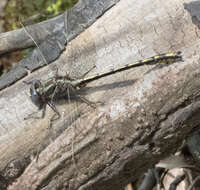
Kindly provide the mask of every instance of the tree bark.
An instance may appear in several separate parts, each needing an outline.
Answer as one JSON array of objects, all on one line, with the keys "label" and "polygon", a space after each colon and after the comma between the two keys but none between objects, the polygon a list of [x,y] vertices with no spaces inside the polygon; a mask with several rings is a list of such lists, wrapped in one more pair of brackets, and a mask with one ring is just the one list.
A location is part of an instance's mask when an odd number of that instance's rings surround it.
[{"label": "tree bark", "polygon": [[[17,50],[19,50],[35,46],[34,39],[38,44],[40,43],[50,36],[54,36],[54,40],[60,36],[65,32],[69,41],[73,38],[85,28],[90,25],[107,10],[118,2],[120,0],[104,0],[100,1],[96,0],[92,1],[91,0],[85,1],[87,0],[81,0],[76,7],[70,10],[70,14],[68,20],[69,25],[65,25],[65,23],[68,11],[56,17],[40,23],[34,24],[28,27],[29,32],[33,38],[32,40],[29,35],[28,36],[23,28],[19,29],[0,34],[0,55]],[[22,22],[21,20],[21,24],[23,24]],[[80,23],[81,20],[81,25]]]},{"label": "tree bark", "polygon": [[[121,1],[103,15],[92,25],[69,43],[62,55],[52,64],[30,73],[21,80],[1,91],[0,112],[0,169],[1,173],[0,180],[2,185],[8,186],[8,190],[17,189],[23,190],[32,189],[56,189],[85,190],[89,189],[102,190],[119,190],[131,181],[136,181],[138,177],[159,161],[175,151],[190,134],[198,128],[200,122],[199,79],[200,74],[198,49],[199,45],[199,28],[192,23],[191,14],[187,9],[192,3],[184,4],[184,0],[158,1],[152,1],[127,0]],[[161,67],[155,66],[147,66],[135,68],[121,73],[106,77],[90,83],[84,89],[85,97],[91,101],[102,101],[105,105],[99,105],[94,109],[80,102],[64,100],[59,101],[56,105],[62,117],[54,123],[52,127],[48,129],[50,119],[54,113],[48,108],[44,119],[35,119],[23,120],[27,115],[37,110],[26,95],[30,88],[23,84],[23,80],[30,81],[34,79],[40,79],[44,80],[54,75],[54,69],[55,64],[61,72],[68,73],[74,77],[79,77],[92,68],[96,66],[89,74],[97,73],[107,70],[111,67],[115,67],[129,63],[161,53],[181,50],[184,61]]]}]

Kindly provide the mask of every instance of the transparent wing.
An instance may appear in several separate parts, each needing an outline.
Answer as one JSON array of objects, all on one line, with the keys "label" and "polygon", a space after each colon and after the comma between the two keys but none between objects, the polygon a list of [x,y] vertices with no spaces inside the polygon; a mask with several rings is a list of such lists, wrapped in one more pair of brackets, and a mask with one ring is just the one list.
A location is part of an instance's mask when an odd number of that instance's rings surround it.
[{"label": "transparent wing", "polygon": [[[63,55],[64,55],[63,61],[64,60],[65,60],[64,71],[67,71],[67,75],[71,78],[74,79],[78,79],[84,77],[89,74],[90,76],[95,70],[94,68],[96,64],[96,50],[95,41],[94,41],[92,36],[93,36],[89,29],[86,29],[86,30],[76,37],[76,38],[69,42]],[[79,126],[83,123],[82,122],[80,115],[88,108],[88,105],[79,97],[83,96],[85,96],[84,90],[80,90],[77,95],[69,92],[72,92],[68,89],[68,97],[67,112],[71,114],[69,114],[71,118],[70,118],[72,125],[71,125],[73,133],[73,135],[71,147],[72,157],[72,161],[75,167],[76,168],[77,168],[77,164],[74,156],[76,152],[76,136],[81,133],[81,131],[77,131],[81,128],[75,126]],[[70,24],[71,22],[73,23],[73,18],[71,12],[74,10],[69,10],[68,13],[65,18],[66,27],[67,25],[66,31],[66,35],[69,40],[70,38],[70,30],[73,30],[73,24]],[[77,26],[77,28],[81,27],[82,26]]]}]

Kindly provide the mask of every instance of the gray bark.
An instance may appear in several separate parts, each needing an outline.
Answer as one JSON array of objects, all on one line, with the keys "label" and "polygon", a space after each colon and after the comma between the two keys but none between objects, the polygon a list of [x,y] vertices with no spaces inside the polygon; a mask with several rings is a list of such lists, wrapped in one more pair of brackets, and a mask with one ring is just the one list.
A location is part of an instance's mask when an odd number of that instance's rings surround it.
[{"label": "gray bark", "polygon": [[[141,175],[161,159],[176,151],[185,138],[198,128],[200,122],[199,79],[200,74],[198,49],[199,45],[199,28],[192,22],[190,10],[192,3],[184,4],[184,0],[160,1],[152,1],[126,0],[118,3],[105,13],[92,25],[70,42],[60,57],[52,64],[30,73],[14,84],[4,89],[0,93],[1,100],[0,105],[0,168],[3,184],[13,182],[8,189],[57,189],[84,190],[88,189],[103,190],[112,189],[119,190],[131,181],[135,181]],[[102,101],[105,105],[98,105],[96,109],[91,108],[83,103],[62,100],[56,105],[62,116],[52,127],[48,129],[50,119],[54,113],[48,108],[44,119],[32,119],[24,121],[25,116],[37,110],[27,96],[29,87],[23,84],[23,80],[29,81],[36,78],[44,80],[54,75],[53,69],[56,64],[59,70],[72,76],[79,77],[95,65],[96,66],[89,74],[98,73],[109,68],[129,63],[144,58],[150,57],[158,53],[170,52],[171,51],[182,51],[184,61],[161,67],[155,66],[144,66],[103,78],[89,84],[85,88],[86,97],[92,101]]]},{"label": "gray bark", "polygon": [[[68,40],[69,39],[73,38],[91,24],[107,10],[116,4],[120,0],[104,0],[100,1],[96,0],[93,1],[89,0],[88,1],[84,0],[80,0],[76,6],[70,10],[70,16],[68,20],[69,25],[68,26],[70,31],[67,35]],[[67,26],[64,26],[65,22],[64,18],[69,11],[66,12],[52,19],[39,23],[29,26],[29,31],[35,40],[36,38],[38,43],[44,41],[47,37],[52,36],[59,39],[58,32],[61,37],[65,31],[66,33]],[[6,53],[17,50],[19,50],[34,46],[35,45],[32,39],[27,35],[23,28],[15,30],[0,34],[0,55]],[[22,25],[24,21],[20,21]]]}]

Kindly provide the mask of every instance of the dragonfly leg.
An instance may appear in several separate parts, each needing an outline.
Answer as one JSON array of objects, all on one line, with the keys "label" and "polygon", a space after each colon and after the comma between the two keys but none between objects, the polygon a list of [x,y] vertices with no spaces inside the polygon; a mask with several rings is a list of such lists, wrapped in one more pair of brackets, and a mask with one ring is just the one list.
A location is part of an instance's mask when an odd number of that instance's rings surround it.
[{"label": "dragonfly leg", "polygon": [[86,98],[81,95],[76,93],[76,89],[72,87],[69,87],[71,91],[72,91],[75,96],[75,97],[79,98],[79,99],[87,104],[93,108],[94,108],[98,107],[95,105],[99,103],[101,104],[105,104],[101,102],[94,102],[90,101]]},{"label": "dragonfly leg", "polygon": [[96,103],[91,101],[90,101],[84,97],[79,95],[77,95],[78,98],[93,108],[96,108]]},{"label": "dragonfly leg", "polygon": [[54,121],[59,119],[61,116],[56,107],[53,103],[54,102],[49,102],[47,103],[55,113],[50,120],[50,123],[54,122]]},{"label": "dragonfly leg", "polygon": [[91,68],[80,77],[81,78],[83,78],[91,71],[97,66],[95,65]]},{"label": "dragonfly leg", "polygon": [[[96,65],[93,66],[93,67],[89,69],[89,70],[82,75],[83,76],[73,78],[73,80],[76,80],[84,78],[84,77],[96,67]],[[68,78],[69,78],[69,77],[68,76]]]},{"label": "dragonfly leg", "polygon": [[[57,92],[58,88],[57,84],[53,92],[51,100],[51,104],[53,105],[53,100]],[[55,106],[54,105],[54,107],[55,107]],[[52,107],[52,109],[53,109],[53,108]]]},{"label": "dragonfly leg", "polygon": [[45,104],[42,111],[42,115],[41,118],[44,118],[46,111],[46,104]]},{"label": "dragonfly leg", "polygon": [[78,98],[93,108],[96,108],[97,106],[97,104],[104,105],[104,103],[99,101],[98,102],[94,102],[90,101],[86,98],[80,95],[77,95]]},{"label": "dragonfly leg", "polygon": [[43,115],[39,116],[34,115],[38,113],[38,111],[34,112],[30,114],[26,117],[25,116],[24,120],[32,119],[30,118],[35,119],[43,119],[45,115],[46,111],[46,106],[45,104],[42,108],[42,114]]}]

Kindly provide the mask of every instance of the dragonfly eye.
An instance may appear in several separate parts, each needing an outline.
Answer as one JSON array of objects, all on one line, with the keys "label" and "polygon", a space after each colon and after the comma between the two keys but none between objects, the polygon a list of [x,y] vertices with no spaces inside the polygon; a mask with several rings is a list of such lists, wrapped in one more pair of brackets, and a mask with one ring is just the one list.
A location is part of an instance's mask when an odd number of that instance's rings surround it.
[{"label": "dragonfly eye", "polygon": [[42,86],[40,81],[38,80],[34,80],[31,85],[30,90],[31,99],[34,104],[40,109],[41,109],[44,103],[42,98],[42,94],[40,92],[40,87]]},{"label": "dragonfly eye", "polygon": [[40,92],[41,82],[38,80],[34,80],[32,83],[30,88],[30,92],[31,96],[34,95],[38,94],[39,96]]}]

